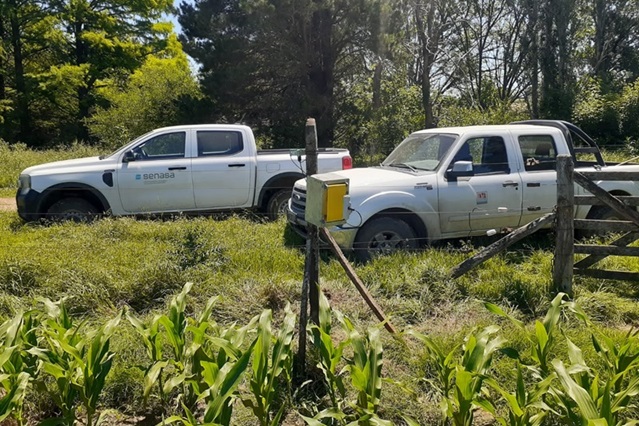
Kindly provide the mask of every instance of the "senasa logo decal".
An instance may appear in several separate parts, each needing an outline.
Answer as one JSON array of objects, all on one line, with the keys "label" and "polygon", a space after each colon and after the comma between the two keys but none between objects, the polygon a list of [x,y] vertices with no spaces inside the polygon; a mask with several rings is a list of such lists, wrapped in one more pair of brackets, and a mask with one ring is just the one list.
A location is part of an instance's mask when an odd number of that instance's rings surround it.
[{"label": "senasa logo decal", "polygon": [[[175,178],[175,173],[171,172],[169,173],[146,173],[141,176],[143,176],[143,180],[154,180],[171,179]],[[137,180],[139,175],[136,175]]]},{"label": "senasa logo decal", "polygon": [[140,174],[136,174],[135,179],[137,180],[141,180],[142,176]]}]

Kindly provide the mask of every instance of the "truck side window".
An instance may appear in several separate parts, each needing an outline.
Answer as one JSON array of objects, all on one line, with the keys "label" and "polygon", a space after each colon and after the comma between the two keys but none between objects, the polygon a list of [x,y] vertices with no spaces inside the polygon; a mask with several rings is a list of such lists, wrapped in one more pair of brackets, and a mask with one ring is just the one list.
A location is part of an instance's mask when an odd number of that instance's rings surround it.
[{"label": "truck side window", "polygon": [[243,143],[240,132],[232,131],[197,131],[197,137],[198,157],[209,156],[231,155],[243,151]]},{"label": "truck side window", "polygon": [[549,135],[521,135],[518,139],[523,158],[526,171],[551,170],[556,170],[556,159],[557,153],[554,139]]},{"label": "truck side window", "polygon": [[149,160],[164,159],[185,158],[185,148],[186,132],[176,132],[174,133],[169,133],[156,136],[146,141],[142,144],[133,149],[135,155],[137,160]]},{"label": "truck side window", "polygon": [[[498,136],[490,136],[488,137],[481,137],[469,139],[465,144],[470,152],[473,163],[473,170],[475,175],[490,174],[510,174],[507,152],[503,138]],[[458,154],[465,150],[463,145]]]}]

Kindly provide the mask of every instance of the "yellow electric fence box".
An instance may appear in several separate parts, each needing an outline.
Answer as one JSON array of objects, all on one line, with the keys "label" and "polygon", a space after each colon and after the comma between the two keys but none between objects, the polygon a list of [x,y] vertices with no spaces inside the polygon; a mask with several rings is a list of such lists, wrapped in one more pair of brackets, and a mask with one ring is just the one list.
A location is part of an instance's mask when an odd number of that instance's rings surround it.
[{"label": "yellow electric fence box", "polygon": [[306,222],[322,227],[338,225],[345,223],[349,215],[350,199],[348,194],[349,180],[335,173],[324,173],[326,174],[313,175],[307,178],[307,191],[305,215]]}]

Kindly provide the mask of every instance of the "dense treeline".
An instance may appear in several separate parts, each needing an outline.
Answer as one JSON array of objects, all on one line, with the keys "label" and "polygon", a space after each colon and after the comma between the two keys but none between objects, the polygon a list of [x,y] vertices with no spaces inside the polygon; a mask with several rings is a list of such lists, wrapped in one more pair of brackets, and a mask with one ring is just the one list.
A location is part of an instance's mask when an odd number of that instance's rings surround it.
[{"label": "dense treeline", "polygon": [[[382,154],[407,132],[421,127],[507,121],[524,118],[555,118],[575,121],[605,144],[633,144],[639,137],[639,3],[633,0],[342,0],[183,0],[176,11],[169,0],[58,0],[52,1],[0,0],[0,119],[0,137],[12,142],[21,141],[33,146],[77,140],[106,141],[111,146],[158,125],[191,122],[244,122],[256,128],[264,146],[299,146],[305,117],[317,118],[320,145],[345,145],[357,154]],[[183,28],[178,41],[170,26],[161,22],[173,11]],[[196,61],[197,77],[191,75],[184,51]]]}]

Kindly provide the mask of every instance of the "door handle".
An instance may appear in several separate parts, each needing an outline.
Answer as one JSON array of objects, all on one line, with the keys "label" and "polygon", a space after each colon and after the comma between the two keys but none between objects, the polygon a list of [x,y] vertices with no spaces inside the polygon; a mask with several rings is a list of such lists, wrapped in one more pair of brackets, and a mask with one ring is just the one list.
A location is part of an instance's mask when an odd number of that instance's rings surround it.
[{"label": "door handle", "polygon": [[179,166],[174,167],[169,167],[168,169],[169,171],[178,170],[185,170],[188,168],[185,166]]},{"label": "door handle", "polygon": [[517,182],[511,181],[507,181],[502,184],[503,187],[518,187],[519,183]]},{"label": "door handle", "polygon": [[228,167],[245,167],[245,164],[240,163],[237,163],[233,164],[229,164]]}]

